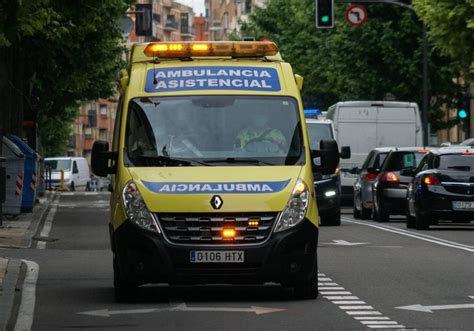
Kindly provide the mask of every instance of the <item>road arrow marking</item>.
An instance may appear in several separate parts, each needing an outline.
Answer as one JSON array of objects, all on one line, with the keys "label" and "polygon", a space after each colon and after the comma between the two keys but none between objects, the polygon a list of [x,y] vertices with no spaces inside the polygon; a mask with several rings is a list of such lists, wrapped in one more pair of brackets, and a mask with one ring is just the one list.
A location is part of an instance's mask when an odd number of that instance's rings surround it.
[{"label": "road arrow marking", "polygon": [[363,245],[368,244],[370,243],[364,242],[359,242],[361,243],[354,242],[350,242],[343,240],[333,240],[333,242],[331,243],[325,243],[323,244],[332,245],[346,246],[350,246]]},{"label": "road arrow marking", "polygon": [[184,302],[176,307],[169,309],[172,311],[181,311],[204,312],[245,312],[254,313],[258,315],[271,313],[283,311],[286,309],[273,308],[253,306],[249,308],[243,308],[221,307],[188,307]]},{"label": "road arrow marking", "polygon": [[252,306],[249,308],[218,307],[188,307],[184,302],[174,307],[162,308],[153,308],[121,310],[110,310],[106,309],[80,312],[77,314],[84,315],[102,317],[110,317],[113,315],[136,314],[143,314],[170,311],[200,312],[241,312],[254,313],[258,315],[283,311],[286,309],[272,308],[266,307]]},{"label": "road arrow marking", "polygon": [[[436,310],[462,309],[470,309],[474,308],[474,304],[460,304],[442,305],[438,305],[424,306],[420,304],[414,304],[416,305],[412,305],[396,307],[394,308],[399,309],[407,310],[424,312],[431,313]],[[474,296],[468,296],[472,299],[474,299]]]}]

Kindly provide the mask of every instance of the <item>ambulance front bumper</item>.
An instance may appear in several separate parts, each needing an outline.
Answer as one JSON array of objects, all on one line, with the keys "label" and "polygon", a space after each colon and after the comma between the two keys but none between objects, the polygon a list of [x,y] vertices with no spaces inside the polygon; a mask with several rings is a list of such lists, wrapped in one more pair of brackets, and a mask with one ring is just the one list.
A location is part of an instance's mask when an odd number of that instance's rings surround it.
[{"label": "ambulance front bumper", "polygon": [[[306,219],[292,229],[272,234],[264,243],[250,246],[240,245],[212,246],[181,246],[170,243],[160,234],[143,230],[126,221],[117,229],[111,233],[112,247],[120,269],[121,275],[130,282],[135,284],[156,283],[181,284],[207,284],[211,283],[230,284],[260,284],[266,282],[275,282],[287,286],[291,286],[315,276],[317,269],[317,256],[318,228]],[[191,254],[192,250],[207,251],[242,251],[244,255],[244,263],[191,263]]]}]

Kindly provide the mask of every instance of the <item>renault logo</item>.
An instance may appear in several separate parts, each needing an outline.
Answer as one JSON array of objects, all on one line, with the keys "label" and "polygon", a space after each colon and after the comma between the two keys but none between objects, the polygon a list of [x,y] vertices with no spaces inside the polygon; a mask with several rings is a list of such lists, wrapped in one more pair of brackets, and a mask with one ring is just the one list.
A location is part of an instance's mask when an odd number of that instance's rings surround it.
[{"label": "renault logo", "polygon": [[222,207],[223,203],[223,201],[221,197],[217,195],[214,195],[211,199],[210,203],[213,208],[216,209],[220,209]]}]

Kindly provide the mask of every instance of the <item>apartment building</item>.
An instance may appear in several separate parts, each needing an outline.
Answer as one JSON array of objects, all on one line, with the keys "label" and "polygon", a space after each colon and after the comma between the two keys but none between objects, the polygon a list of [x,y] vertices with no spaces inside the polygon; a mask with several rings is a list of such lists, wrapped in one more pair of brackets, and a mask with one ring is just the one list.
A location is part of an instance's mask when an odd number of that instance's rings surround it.
[{"label": "apartment building", "polygon": [[97,140],[103,140],[108,141],[111,145],[117,104],[112,100],[100,99],[96,101],[85,103],[80,106],[78,115],[73,124],[73,135],[71,138],[67,154],[69,156],[84,156],[90,164],[93,143]]},{"label": "apartment building", "polygon": [[249,14],[253,13],[254,7],[261,7],[265,5],[266,0],[205,0],[206,22],[207,23],[205,37],[208,40],[226,40],[235,36],[240,36],[240,32],[241,22],[247,21]]}]

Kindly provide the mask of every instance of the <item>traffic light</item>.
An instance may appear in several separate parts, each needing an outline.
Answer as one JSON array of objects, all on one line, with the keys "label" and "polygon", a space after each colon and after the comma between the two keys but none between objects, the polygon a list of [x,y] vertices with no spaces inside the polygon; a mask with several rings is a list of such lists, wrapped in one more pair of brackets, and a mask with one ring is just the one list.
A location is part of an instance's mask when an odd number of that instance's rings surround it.
[{"label": "traffic light", "polygon": [[468,93],[463,93],[458,97],[458,101],[456,107],[456,108],[458,112],[458,117],[459,119],[467,122],[469,121],[470,112],[469,105],[470,101],[470,97]]},{"label": "traffic light", "polygon": [[315,0],[316,22],[316,28],[334,28],[334,0]]}]

